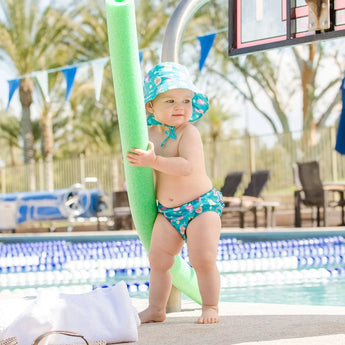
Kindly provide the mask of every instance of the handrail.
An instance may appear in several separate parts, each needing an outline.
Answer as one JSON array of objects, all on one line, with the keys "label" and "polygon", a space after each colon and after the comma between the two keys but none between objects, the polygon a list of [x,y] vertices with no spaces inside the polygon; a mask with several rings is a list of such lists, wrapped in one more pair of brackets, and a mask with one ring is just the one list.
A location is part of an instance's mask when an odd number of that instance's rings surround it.
[{"label": "handrail", "polygon": [[169,20],[165,33],[163,40],[161,61],[164,62],[168,61],[179,62],[179,53],[182,40],[185,29],[190,20],[194,15],[197,10],[210,0],[181,0],[181,1],[173,13]]}]

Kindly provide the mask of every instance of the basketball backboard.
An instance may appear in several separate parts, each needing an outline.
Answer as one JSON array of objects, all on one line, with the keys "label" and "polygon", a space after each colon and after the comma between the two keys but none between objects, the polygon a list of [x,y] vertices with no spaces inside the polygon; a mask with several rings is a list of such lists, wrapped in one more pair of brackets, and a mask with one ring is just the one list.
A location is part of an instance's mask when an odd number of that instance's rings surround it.
[{"label": "basketball backboard", "polygon": [[244,54],[281,47],[294,45],[338,37],[345,36],[345,0],[229,0],[229,56]]}]

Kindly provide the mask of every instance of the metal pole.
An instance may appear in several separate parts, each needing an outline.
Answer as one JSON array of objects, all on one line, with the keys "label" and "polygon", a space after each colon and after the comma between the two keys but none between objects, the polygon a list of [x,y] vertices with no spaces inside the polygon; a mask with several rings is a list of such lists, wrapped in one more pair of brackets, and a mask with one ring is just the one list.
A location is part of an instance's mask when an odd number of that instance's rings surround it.
[{"label": "metal pole", "polygon": [[179,62],[179,53],[184,32],[186,27],[190,20],[198,9],[210,0],[182,0],[177,7],[170,18],[166,29],[163,41],[162,50],[162,54],[161,61],[164,62],[168,61]]}]

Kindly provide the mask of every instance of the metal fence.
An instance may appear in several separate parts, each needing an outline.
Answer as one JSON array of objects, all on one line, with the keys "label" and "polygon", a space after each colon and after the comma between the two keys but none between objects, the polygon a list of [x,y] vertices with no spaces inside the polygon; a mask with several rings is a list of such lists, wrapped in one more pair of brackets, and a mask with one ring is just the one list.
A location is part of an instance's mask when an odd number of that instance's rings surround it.
[{"label": "metal fence", "polygon": [[[334,127],[330,127],[314,132],[291,132],[278,135],[250,136],[212,142],[208,141],[204,143],[205,157],[208,172],[217,188],[221,187],[228,172],[241,170],[246,172],[243,187],[250,180],[250,172],[261,169],[270,169],[272,173],[264,194],[291,194],[294,184],[292,165],[294,162],[316,160],[320,162],[322,181],[338,181],[345,180],[345,159],[334,150],[335,144],[336,131]],[[74,159],[56,160],[52,163],[53,177],[53,189],[69,188],[73,184],[80,182],[87,177],[97,177],[103,186],[105,192],[111,195],[113,191],[122,190],[125,180],[121,155],[116,156],[104,156],[100,155],[88,157],[81,156]],[[28,166],[1,167],[0,182],[1,193],[22,192],[28,191]],[[36,190],[47,190],[47,184],[45,180],[45,173],[46,167],[44,162],[37,162],[35,167],[36,173]]]},{"label": "metal fence", "polygon": [[250,136],[218,142],[214,144],[210,142],[205,144],[205,152],[208,162],[209,173],[213,178],[217,187],[221,186],[227,173],[227,172],[241,170],[247,172],[245,176],[244,187],[249,180],[251,171],[263,169],[271,169],[271,175],[270,180],[265,191],[266,194],[290,194],[295,185],[293,173],[293,163],[314,160],[318,161],[320,165],[321,177],[323,181],[340,181],[345,180],[345,158],[334,150],[335,145],[336,130],[333,126],[316,131],[290,132],[278,135]]}]

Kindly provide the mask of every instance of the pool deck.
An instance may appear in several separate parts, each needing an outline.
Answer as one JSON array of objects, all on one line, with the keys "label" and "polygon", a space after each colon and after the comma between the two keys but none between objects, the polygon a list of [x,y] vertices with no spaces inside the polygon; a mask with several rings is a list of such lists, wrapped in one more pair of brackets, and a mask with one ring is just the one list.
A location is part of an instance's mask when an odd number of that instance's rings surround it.
[{"label": "pool deck", "polygon": [[[139,339],[136,345],[147,345],[151,344],[158,345],[219,345],[299,345],[345,345],[345,307],[325,307],[290,305],[253,304],[220,302],[220,323],[208,325],[197,325],[196,320],[200,313],[200,306],[187,301],[183,303],[181,312],[170,313],[164,323],[152,323],[139,325]],[[139,311],[146,306],[146,301],[133,299],[133,303]]]},{"label": "pool deck", "polygon": [[[200,314],[200,306],[189,300],[182,300],[182,312],[168,313],[166,322],[144,324],[138,327],[139,339],[136,345],[207,345],[292,345],[345,345],[345,307],[313,306],[239,303],[220,302],[220,323],[208,325],[199,325],[195,322]],[[241,236],[259,240],[265,236],[278,239],[289,237],[300,237],[345,235],[345,227],[333,227],[331,228],[279,228],[267,229],[263,228],[253,229],[224,228],[222,233],[232,235],[241,234]],[[65,233],[35,234],[36,238],[43,239],[46,235],[51,239],[63,236],[70,237],[85,236],[89,238],[93,235],[106,238],[112,235],[121,235],[126,236],[133,235],[134,231],[98,232],[89,233]],[[133,298],[132,303],[139,312],[146,307],[147,300]],[[29,234],[14,234],[8,235],[2,234],[0,239],[10,236],[13,240],[29,236]]]}]

